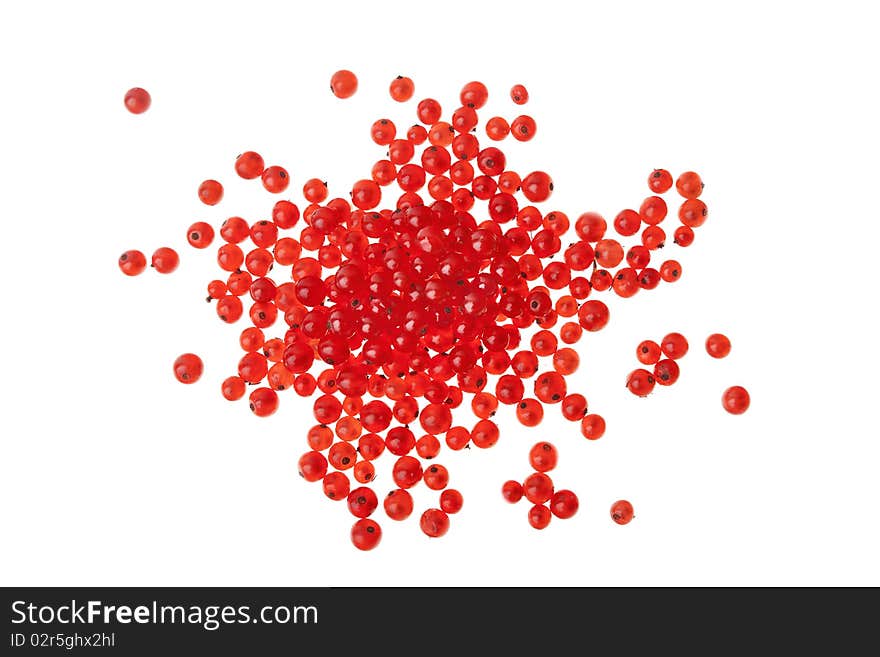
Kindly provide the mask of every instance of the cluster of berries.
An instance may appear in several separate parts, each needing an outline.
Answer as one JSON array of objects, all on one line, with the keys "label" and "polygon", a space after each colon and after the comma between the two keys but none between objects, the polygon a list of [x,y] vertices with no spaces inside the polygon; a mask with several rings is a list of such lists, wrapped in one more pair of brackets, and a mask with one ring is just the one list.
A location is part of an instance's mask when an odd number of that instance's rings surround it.
[{"label": "cluster of berries", "polygon": [[[607,326],[611,314],[602,294],[625,298],[679,279],[683,270],[678,260],[651,261],[665,244],[666,193],[674,186],[681,198],[673,243],[686,248],[707,215],[700,175],[687,171],[676,178],[659,168],[647,177],[652,196],[616,215],[610,226],[598,212],[584,212],[572,223],[564,212],[539,210],[555,189],[551,176],[544,171],[516,172],[498,146],[481,144],[476,129],[489,92],[481,81],[465,84],[446,120],[439,101],[425,97],[416,106],[417,121],[402,136],[389,118],[373,121],[369,137],[386,151],[366,177],[353,183],[345,196],[330,198],[327,182],[311,177],[302,185],[303,207],[289,199],[277,200],[264,217],[253,221],[229,215],[217,229],[216,263],[223,275],[210,281],[206,290],[220,320],[231,324],[247,318],[236,345],[242,350],[237,371],[223,380],[219,391],[231,402],[247,397],[249,410],[261,418],[275,413],[286,390],[311,398],[315,424],[306,433],[308,449],[298,461],[299,474],[308,482],[321,482],[327,499],[344,501],[356,520],[350,534],[355,547],[366,550],[379,544],[382,527],[371,517],[380,505],[373,486],[376,461],[386,453],[392,455],[394,489],[385,495],[383,509],[390,520],[403,521],[413,512],[412,487],[421,484],[439,493],[437,504],[420,514],[419,528],[430,537],[442,536],[464,501],[460,492],[448,487],[448,469],[431,462],[443,449],[491,448],[502,434],[494,417],[500,405],[512,406],[521,425],[535,428],[553,406],[591,441],[604,436],[605,418],[589,411],[586,396],[568,390],[566,378],[577,370],[581,358],[570,345]],[[505,499],[524,496],[533,504],[528,520],[536,529],[546,527],[552,515],[567,519],[578,510],[578,497],[569,490],[556,491],[547,472],[556,465],[557,449],[543,441],[529,453],[534,472],[521,483],[505,483]],[[674,361],[688,349],[682,335],[670,334],[658,348],[669,357],[631,375],[626,385],[637,394],[647,394],[657,380],[667,386],[677,375]],[[260,180],[265,191],[276,195],[287,191],[291,178],[285,167],[267,166],[262,155],[248,150],[236,157],[233,169],[241,180]],[[533,117],[522,114],[511,120],[494,116],[484,124],[487,139],[530,141],[538,129]],[[198,382],[205,368],[197,354],[185,353],[174,362],[174,374],[183,384]],[[192,248],[207,249],[216,239],[213,225],[200,220],[189,227],[185,236]],[[357,92],[357,76],[340,70],[331,77],[330,90],[340,99]],[[214,179],[200,183],[197,196],[209,207],[221,203],[224,185]],[[388,89],[395,102],[410,102],[416,90],[411,78],[397,77]],[[118,260],[123,273],[136,276],[146,266],[143,254],[131,249]],[[149,96],[134,88],[126,96],[126,108],[140,114],[149,106]],[[467,395],[477,423],[466,426],[454,420]],[[178,254],[163,251],[153,265],[162,272],[176,268]],[[529,101],[526,87],[515,85],[509,95],[517,106]],[[612,512],[615,522],[629,522],[632,507]],[[619,238],[637,236],[637,242],[625,250]],[[571,228],[576,236],[566,249],[562,245]]]}]

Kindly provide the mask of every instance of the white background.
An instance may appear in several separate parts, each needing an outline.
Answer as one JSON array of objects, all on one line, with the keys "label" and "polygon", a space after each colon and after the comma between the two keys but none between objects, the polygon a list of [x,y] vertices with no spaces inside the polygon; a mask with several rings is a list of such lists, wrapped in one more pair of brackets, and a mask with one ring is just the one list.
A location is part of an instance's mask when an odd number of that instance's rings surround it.
[{"label": "white background", "polygon": [[[704,2],[280,3],[42,3],[4,3],[0,12],[2,269],[3,273],[2,448],[0,475],[0,579],[4,585],[699,585],[878,585],[877,290],[878,198],[876,65],[880,58],[868,3],[737,3],[719,10]],[[291,199],[310,176],[329,180],[331,196],[344,195],[385,151],[368,140],[371,121],[388,116],[403,131],[415,121],[416,100],[431,95],[452,111],[460,87],[472,78],[486,81],[492,96],[480,119],[526,111],[539,123],[532,143],[502,142],[511,168],[550,170],[557,189],[542,209],[613,215],[649,195],[645,180],[654,167],[701,172],[711,215],[690,249],[665,249],[684,264],[682,281],[626,300],[608,296],[613,318],[606,330],[581,340],[582,369],[569,381],[609,423],[606,437],[591,444],[552,408],[541,426],[519,428],[509,407],[496,417],[504,434],[495,449],[440,454],[466,504],[443,539],[428,539],[418,530],[418,513],[399,525],[386,519],[380,548],[363,554],[349,544],[350,513],[296,476],[312,402],[284,394],[279,412],[264,420],[219,395],[220,381],[236,371],[240,325],[224,326],[204,299],[206,282],[218,274],[212,250],[196,251],[185,244],[185,229],[193,220],[266,219],[275,198],[233,173],[234,156],[250,148],[292,172]],[[528,474],[527,449],[541,439],[552,439],[562,454],[553,481],[581,496],[580,513],[539,532],[527,526],[527,504],[507,505],[498,493],[501,482]],[[638,400],[622,386],[638,342],[676,330],[692,339],[679,384]],[[175,274],[127,278],[116,269],[119,252],[177,247],[183,262]],[[184,387],[172,378],[171,361],[185,351],[198,351],[207,363],[203,380]],[[352,68],[361,78],[358,94],[343,102],[328,92],[329,76],[338,68]],[[720,406],[721,390],[736,383],[752,391],[752,409],[731,417]],[[124,111],[122,96],[133,85],[152,92],[153,108],[138,117]],[[403,106],[389,100],[387,84],[400,73],[416,80],[416,98]],[[730,335],[734,351],[722,362],[708,358],[701,343],[714,330]],[[207,177],[226,184],[225,200],[213,209],[199,203],[195,188]],[[607,508],[619,497],[634,502],[637,518],[625,528],[611,522]],[[519,111],[506,96],[513,83],[526,83],[533,100]],[[388,455],[379,462],[378,493],[391,487]],[[423,486],[415,491],[419,510],[437,502]]]}]

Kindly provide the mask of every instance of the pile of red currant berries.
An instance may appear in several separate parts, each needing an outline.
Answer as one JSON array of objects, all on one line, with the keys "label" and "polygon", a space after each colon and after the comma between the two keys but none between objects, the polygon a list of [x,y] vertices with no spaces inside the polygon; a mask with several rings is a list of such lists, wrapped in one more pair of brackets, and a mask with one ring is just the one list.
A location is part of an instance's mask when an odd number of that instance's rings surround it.
[{"label": "pile of red currant berries", "polygon": [[540,530],[548,526],[553,516],[562,519],[572,518],[579,508],[578,496],[568,489],[555,490],[553,481],[547,473],[556,467],[558,460],[558,452],[555,446],[548,442],[541,442],[534,445],[529,452],[529,463],[535,471],[528,475],[522,483],[512,479],[502,485],[502,496],[508,503],[515,503],[524,497],[533,504],[528,513],[528,522],[534,528]]},{"label": "pile of red currant berries", "polygon": [[[636,347],[636,357],[641,364],[653,367],[653,372],[641,367],[631,371],[627,377],[626,385],[630,392],[641,397],[646,397],[652,392],[656,384],[669,387],[679,379],[680,369],[677,361],[688,353],[689,344],[685,336],[680,333],[674,332],[666,335],[659,344],[649,339],[643,341]],[[722,406],[731,414],[742,414],[748,409],[750,402],[750,395],[743,386],[731,386],[722,393]],[[713,358],[718,359],[725,358],[731,351],[731,342],[725,334],[713,333],[707,337],[705,344],[706,352]]]},{"label": "pile of red currant berries", "polygon": [[[490,449],[502,436],[495,412],[508,405],[522,425],[535,428],[554,407],[590,441],[603,437],[606,419],[589,411],[586,396],[568,389],[566,378],[578,369],[580,357],[572,345],[610,322],[609,298],[628,298],[680,279],[683,267],[676,259],[655,259],[666,242],[667,201],[661,196],[674,187],[682,199],[672,241],[687,248],[707,216],[700,175],[687,171],[676,178],[659,168],[647,176],[651,195],[607,221],[597,212],[582,213],[572,223],[564,211],[539,209],[550,199],[555,185],[547,171],[515,172],[497,143],[509,137],[521,142],[533,140],[538,127],[532,116],[490,117],[481,136],[478,115],[489,94],[482,82],[468,82],[450,110],[431,97],[416,102],[415,123],[402,132],[388,117],[373,121],[368,135],[383,152],[365,176],[331,199],[327,182],[317,177],[304,180],[301,204],[284,197],[255,220],[229,215],[217,228],[202,220],[188,227],[185,238],[194,249],[208,249],[219,235],[216,263],[222,273],[207,284],[207,297],[221,322],[246,324],[239,333],[239,367],[219,385],[226,400],[246,399],[251,412],[262,418],[276,413],[284,393],[312,398],[313,426],[306,431],[307,449],[297,464],[305,481],[320,483],[327,498],[344,503],[356,519],[350,537],[357,549],[370,550],[380,542],[382,530],[374,515],[381,505],[374,489],[375,463],[386,454],[392,456],[393,489],[383,495],[382,508],[390,521],[405,521],[415,509],[411,489],[420,484],[437,493],[437,504],[419,513],[419,527],[430,538],[444,535],[463,504],[462,493],[449,487],[450,472],[434,460],[443,450]],[[503,486],[508,502],[524,496],[533,504],[528,517],[533,528],[544,529],[552,517],[569,518],[578,510],[578,497],[569,490],[556,491],[547,472],[556,465],[557,450],[543,441],[529,453],[534,474]],[[656,381],[668,386],[678,376],[674,362],[688,347],[673,333],[658,347],[668,358],[631,375],[627,385],[637,394],[647,394]],[[292,179],[284,167],[266,164],[261,154],[247,150],[236,157],[233,168],[239,179],[259,181],[267,192],[277,195],[286,192]],[[176,379],[191,385],[203,374],[203,362],[190,352],[174,361]],[[331,76],[330,91],[341,100],[357,93],[357,76],[345,69]],[[416,90],[410,77],[393,79],[388,90],[395,103],[410,102]],[[223,201],[223,184],[207,179],[198,186],[198,198],[210,207]],[[138,275],[147,265],[142,253],[132,249],[118,260],[124,274]],[[179,259],[171,249],[159,249],[152,262],[159,272],[173,271]],[[125,105],[134,113],[146,110],[150,98],[133,90]],[[476,423],[456,422],[456,412],[468,398]],[[633,510],[619,502],[611,511],[616,523],[629,522]],[[527,103],[530,94],[518,84],[509,93],[517,107]]]}]

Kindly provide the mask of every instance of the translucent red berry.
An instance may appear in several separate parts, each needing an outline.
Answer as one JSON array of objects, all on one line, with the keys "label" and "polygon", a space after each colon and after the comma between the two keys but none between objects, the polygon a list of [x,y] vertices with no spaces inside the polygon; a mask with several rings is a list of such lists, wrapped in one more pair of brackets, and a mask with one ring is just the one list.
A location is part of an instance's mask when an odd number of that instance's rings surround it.
[{"label": "translucent red berry", "polygon": [[676,189],[680,195],[687,199],[695,199],[702,193],[704,185],[699,174],[689,171],[681,174],[676,181]]},{"label": "translucent red berry", "polygon": [[521,84],[516,84],[511,88],[510,93],[511,100],[518,105],[522,105],[527,103],[529,99],[529,94],[525,86]]},{"label": "translucent red berry", "polygon": [[518,141],[530,141],[534,136],[537,128],[536,123],[533,118],[527,115],[522,115],[515,118],[510,125],[511,130],[510,134]]},{"label": "translucent red berry", "polygon": [[529,509],[528,516],[528,522],[534,529],[541,530],[545,528],[549,525],[552,518],[552,514],[549,508],[543,504],[535,504]]},{"label": "translucent red berry", "polygon": [[600,438],[604,435],[606,428],[606,424],[604,419],[601,415],[595,414],[588,414],[581,420],[581,431],[583,436],[589,440],[596,440]]},{"label": "translucent red berry", "polygon": [[389,91],[391,98],[397,102],[405,102],[412,98],[415,89],[413,80],[411,78],[404,76],[399,76],[390,83]]},{"label": "translucent red berry", "polygon": [[240,376],[230,376],[223,381],[221,388],[221,392],[224,398],[230,401],[235,401],[242,398],[246,391],[246,383]]},{"label": "translucent red berry", "polygon": [[179,257],[176,251],[169,247],[161,247],[153,253],[151,260],[151,265],[158,272],[164,274],[171,273],[176,270],[179,264]]},{"label": "translucent red berry", "polygon": [[506,119],[502,117],[492,117],[487,122],[485,128],[487,136],[494,141],[500,141],[506,138],[510,132],[510,126]]},{"label": "translucent red berry", "polygon": [[207,205],[216,205],[222,200],[224,191],[222,184],[215,180],[205,180],[198,186],[198,196],[201,202]]},{"label": "translucent red berry", "polygon": [[458,490],[449,488],[445,490],[441,493],[439,503],[441,510],[448,514],[453,514],[459,512],[463,506],[463,496]]},{"label": "translucent red berry", "polygon": [[261,175],[262,183],[265,189],[271,193],[280,193],[287,189],[290,181],[288,172],[283,167],[277,166],[270,166],[263,171]]},{"label": "translucent red berry", "polygon": [[365,551],[372,550],[378,545],[381,540],[382,533],[380,525],[373,520],[368,518],[362,518],[353,524],[350,535],[352,543],[357,549]]},{"label": "translucent red berry", "polygon": [[265,168],[264,160],[258,153],[251,151],[246,151],[237,157],[235,163],[235,168],[236,172],[241,178],[248,179],[254,179],[260,177]]},{"label": "translucent red berry", "polygon": [[249,399],[249,406],[251,411],[259,417],[266,417],[273,414],[277,409],[279,404],[279,400],[277,392],[268,387],[260,387],[251,392]]},{"label": "translucent red berry", "polygon": [[579,506],[579,500],[575,493],[566,489],[555,491],[551,498],[549,504],[550,511],[557,517],[561,519],[569,519],[577,513]]},{"label": "translucent red berry", "polygon": [[358,87],[358,80],[355,74],[348,70],[343,69],[335,72],[331,77],[330,84],[330,88],[333,94],[338,98],[344,99],[353,96]]},{"label": "translucent red berry", "polygon": [[128,90],[124,97],[124,104],[127,110],[134,114],[140,114],[145,112],[151,106],[151,95],[144,89],[139,87],[135,87]]},{"label": "translucent red berry", "polygon": [[521,190],[524,196],[530,201],[534,203],[546,201],[552,193],[554,187],[552,179],[546,172],[540,171],[534,171],[523,178],[521,184]]},{"label": "translucent red berry", "polygon": [[502,491],[502,497],[509,503],[517,503],[523,496],[523,488],[520,482],[513,480],[507,480],[502,486],[501,493]]},{"label": "translucent red berry", "polygon": [[350,492],[347,498],[348,506],[351,513],[355,516],[361,518],[366,518],[374,512],[378,505],[378,500],[374,491],[368,487],[358,487]]},{"label": "translucent red berry", "polygon": [[669,190],[673,184],[673,178],[669,171],[662,169],[656,169],[648,176],[648,186],[655,194],[662,194]]},{"label": "translucent red berry", "polygon": [[662,352],[660,345],[652,340],[643,340],[637,347],[636,352],[636,356],[640,363],[647,365],[653,365],[660,359]]},{"label": "translucent red berry", "polygon": [[535,472],[527,477],[522,484],[524,497],[534,504],[541,504],[549,500],[554,492],[554,488],[552,480],[549,476],[542,472]]},{"label": "translucent red berry", "polygon": [[645,397],[653,391],[656,382],[652,373],[640,368],[633,371],[629,374],[626,381],[626,385],[629,391],[638,396]]},{"label": "translucent red berry", "polygon": [[177,357],[174,362],[173,367],[175,378],[182,383],[187,384],[192,384],[199,380],[203,372],[204,367],[202,359],[198,355],[191,353],[186,353]]},{"label": "translucent red berry", "polygon": [[473,81],[466,84],[461,90],[459,97],[462,105],[476,109],[482,108],[485,104],[488,98],[488,89],[484,83],[477,81]]},{"label": "translucent red berry", "polygon": [[726,389],[722,396],[722,405],[727,412],[736,415],[745,413],[748,409],[750,405],[750,396],[747,390],[741,386],[733,386]]},{"label": "translucent red berry", "polygon": [[705,203],[698,199],[690,199],[683,202],[679,208],[678,215],[681,222],[684,226],[691,228],[696,228],[704,224],[708,216],[708,209]]},{"label": "translucent red berry", "polygon": [[718,359],[726,357],[730,353],[731,347],[731,343],[729,339],[725,334],[715,333],[708,336],[706,340],[705,347],[708,354],[714,358]]},{"label": "translucent red berry", "polygon": [[689,344],[685,336],[681,333],[673,332],[668,334],[661,340],[660,345],[663,354],[669,358],[675,360],[682,358],[688,352]]},{"label": "translucent red berry", "polygon": [[123,273],[128,276],[135,276],[140,274],[146,269],[147,263],[145,255],[140,250],[127,250],[118,258],[118,266]]},{"label": "translucent red berry", "polygon": [[386,513],[390,519],[400,521],[404,520],[410,516],[414,507],[414,502],[412,496],[407,490],[400,489],[396,489],[389,492],[383,501],[383,506]]},{"label": "translucent red berry", "polygon": [[678,380],[680,373],[680,369],[675,360],[667,358],[660,360],[654,365],[653,372],[654,379],[657,384],[665,386],[673,385]]},{"label": "translucent red berry", "polygon": [[619,525],[624,525],[630,522],[634,516],[634,512],[632,504],[625,500],[618,500],[611,506],[610,513],[612,520]]},{"label": "translucent red berry", "polygon": [[578,317],[580,325],[586,330],[591,332],[595,332],[600,330],[606,326],[610,317],[610,313],[606,304],[601,301],[595,300],[587,300],[581,307],[578,312]]},{"label": "translucent red berry", "polygon": [[201,249],[207,248],[212,243],[215,234],[212,226],[205,222],[195,222],[187,229],[187,240],[191,246]]},{"label": "translucent red berry", "polygon": [[317,451],[313,450],[302,455],[298,462],[298,471],[301,477],[310,482],[320,481],[327,472],[328,464],[327,460],[324,455]]},{"label": "translucent red berry", "polygon": [[420,518],[419,525],[422,531],[429,537],[440,537],[446,534],[449,528],[450,523],[447,513],[440,509],[433,508],[425,511]]},{"label": "translucent red berry", "polygon": [[558,461],[558,451],[550,442],[539,442],[532,447],[529,453],[529,462],[532,468],[539,472],[547,472],[555,468]]},{"label": "translucent red berry", "polygon": [[326,474],[322,480],[322,486],[324,494],[330,499],[335,501],[346,499],[350,491],[350,482],[348,477],[345,473],[336,471]]}]

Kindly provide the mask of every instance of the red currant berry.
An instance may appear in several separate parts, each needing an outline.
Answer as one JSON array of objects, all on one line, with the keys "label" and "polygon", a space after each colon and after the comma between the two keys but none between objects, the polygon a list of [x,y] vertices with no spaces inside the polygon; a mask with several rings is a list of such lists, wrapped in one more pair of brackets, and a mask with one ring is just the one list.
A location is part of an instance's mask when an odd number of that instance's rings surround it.
[{"label": "red currant berry", "polygon": [[579,341],[583,333],[583,329],[579,323],[567,322],[560,327],[560,339],[566,344],[574,344]]},{"label": "red currant berry", "polygon": [[486,449],[495,445],[499,439],[500,431],[497,425],[490,420],[479,420],[470,433],[471,437],[471,441],[477,448]]},{"label": "red currant berry", "polygon": [[525,497],[534,504],[542,504],[550,499],[554,491],[552,479],[547,475],[542,472],[535,472],[527,477],[523,483],[523,492]]},{"label": "red currant berry", "polygon": [[315,482],[321,480],[327,472],[328,466],[328,460],[318,451],[312,450],[302,455],[298,462],[298,471],[301,477],[310,482]]},{"label": "red currant berry", "polygon": [[261,175],[262,183],[265,189],[271,193],[280,193],[287,189],[290,181],[289,175],[285,169],[279,166],[270,166],[263,171]]},{"label": "red currant berry", "polygon": [[134,114],[142,114],[151,106],[151,95],[143,88],[136,87],[128,90],[124,97],[124,104],[127,110]]},{"label": "red currant berry", "polygon": [[510,93],[511,100],[518,105],[522,105],[527,103],[529,99],[529,94],[525,86],[521,84],[516,84],[511,88]]},{"label": "red currant berry", "polygon": [[205,180],[198,186],[198,196],[202,203],[212,206],[217,204],[223,199],[223,188],[222,184],[215,180]]},{"label": "red currant berry", "polygon": [[506,138],[510,132],[510,127],[508,122],[502,117],[492,117],[486,124],[485,130],[488,137],[494,141],[500,141]]},{"label": "red currant berry", "polygon": [[693,243],[695,235],[693,229],[685,224],[676,228],[673,235],[675,244],[682,247],[688,247]]},{"label": "red currant berry", "polygon": [[375,467],[371,461],[360,461],[355,464],[353,472],[355,480],[360,483],[365,484],[371,482],[375,477]]},{"label": "red currant berry", "polygon": [[147,263],[145,255],[140,250],[127,250],[118,258],[118,266],[123,273],[128,276],[135,276],[140,274],[146,269]]},{"label": "red currant berry", "polygon": [[365,551],[372,550],[378,545],[381,540],[382,533],[380,525],[373,520],[368,518],[363,518],[354,523],[351,530],[351,540],[353,544],[357,549]]},{"label": "red currant berry", "polygon": [[205,222],[196,222],[191,225],[187,231],[187,239],[190,245],[196,248],[203,249],[209,246],[212,242],[214,238],[214,231],[211,225]]},{"label": "red currant berry", "polygon": [[538,375],[534,384],[534,393],[536,398],[540,401],[548,404],[559,403],[567,395],[567,385],[563,376],[557,372],[548,372]]},{"label": "red currant berry", "polygon": [[378,505],[378,500],[374,491],[368,487],[360,487],[351,491],[347,498],[348,507],[350,511],[355,517],[364,518],[368,517],[374,512]]},{"label": "red currant berry", "polygon": [[741,386],[732,386],[725,390],[722,396],[722,404],[725,410],[729,413],[737,415],[745,413],[748,409],[750,405],[750,396],[747,390]]},{"label": "red currant berry", "polygon": [[590,440],[596,440],[600,438],[605,434],[606,424],[603,417],[597,414],[588,414],[581,420],[581,431],[584,437]]},{"label": "red currant berry", "polygon": [[329,499],[337,501],[346,499],[350,491],[350,482],[348,477],[345,473],[336,471],[327,474],[323,477],[322,484],[323,492]]},{"label": "red currant berry", "polygon": [[524,196],[530,201],[535,203],[545,201],[549,198],[554,188],[552,178],[546,173],[542,171],[535,171],[527,175],[522,179],[521,186],[521,190]]},{"label": "red currant berry", "polygon": [[696,228],[704,224],[708,216],[708,210],[706,204],[698,199],[691,199],[684,201],[679,208],[678,215],[680,220],[683,225],[692,228]]},{"label": "red currant berry", "polygon": [[639,215],[646,224],[651,225],[656,225],[662,222],[666,217],[668,210],[666,202],[660,197],[656,196],[652,196],[645,199],[641,205],[639,211]]},{"label": "red currant berry", "polygon": [[[401,488],[405,489],[410,488],[420,481],[423,475],[423,471],[420,462],[417,458],[410,456],[402,456],[395,462],[392,472],[392,477],[395,483]],[[431,466],[436,468],[438,466]]]},{"label": "red currant berry", "polygon": [[151,265],[158,273],[167,274],[176,270],[179,264],[179,257],[176,251],[168,247],[161,247],[152,254]]},{"label": "red currant berry", "polygon": [[432,508],[425,511],[420,518],[420,528],[428,537],[440,537],[446,534],[449,528],[449,519],[447,513],[440,509],[436,509]]},{"label": "red currant berry", "polygon": [[550,500],[549,507],[553,515],[561,519],[568,519],[575,515],[579,507],[579,500],[575,493],[567,489],[563,489],[555,492]]},{"label": "red currant berry", "polygon": [[613,224],[615,231],[622,236],[631,236],[637,233],[641,227],[642,218],[636,211],[629,209],[625,209],[616,215]]},{"label": "red currant berry", "polygon": [[679,379],[680,369],[675,360],[669,359],[662,359],[655,364],[653,371],[653,375],[656,383],[665,386],[673,385]]},{"label": "red currant berry", "polygon": [[667,260],[662,263],[659,270],[660,276],[665,282],[673,282],[679,279],[681,275],[681,266],[679,262],[674,260]]},{"label": "red currant berry", "polygon": [[235,401],[242,398],[246,391],[246,382],[240,376],[230,376],[224,380],[221,387],[221,391],[224,398],[230,401]]},{"label": "red currant berry", "polygon": [[198,355],[191,353],[185,353],[175,359],[173,367],[174,374],[177,380],[185,384],[192,384],[199,380],[203,372],[203,364],[202,360]]},{"label": "red currant berry", "polygon": [[403,76],[399,76],[390,83],[389,92],[392,99],[397,102],[405,102],[411,99],[414,93],[414,83],[411,78]]},{"label": "red currant berry", "polygon": [[631,503],[625,500],[617,500],[611,507],[610,514],[614,522],[620,525],[624,525],[628,523],[633,519],[634,515],[633,507]]},{"label": "red currant berry", "polygon": [[640,363],[647,365],[653,365],[660,359],[662,352],[660,345],[652,340],[643,340],[638,346],[636,350],[636,356]]},{"label": "red currant berry", "polygon": [[666,335],[660,343],[661,350],[669,359],[677,360],[681,358],[688,352],[689,346],[688,342],[685,336],[680,333],[674,332]]},{"label": "red currant berry", "polygon": [[279,402],[277,392],[270,388],[260,387],[251,392],[249,399],[249,406],[252,412],[259,417],[266,417],[271,415],[277,410]]},{"label": "red currant berry", "polygon": [[356,452],[352,445],[344,442],[338,442],[331,445],[327,455],[327,459],[330,465],[338,471],[348,470],[354,466],[356,462]]},{"label": "red currant berry", "polygon": [[529,523],[534,529],[541,530],[547,527],[552,519],[552,514],[549,508],[543,504],[535,504],[529,509],[528,518]]},{"label": "red currant berry", "polygon": [[517,503],[523,496],[523,489],[521,484],[514,480],[507,480],[502,486],[501,493],[502,491],[502,497],[509,503]]},{"label": "red currant berry", "polygon": [[348,70],[338,70],[331,77],[330,84],[330,88],[332,92],[337,98],[344,99],[351,97],[357,91],[358,85],[358,80],[355,74]]},{"label": "red currant berry", "polygon": [[463,506],[463,496],[457,489],[446,489],[441,493],[439,502],[441,510],[448,514],[453,514],[459,512]]},{"label": "red currant berry", "polygon": [[448,485],[449,475],[447,468],[439,464],[433,464],[424,471],[423,479],[428,488],[435,490],[443,490]]},{"label": "red currant berry", "polygon": [[558,452],[552,444],[548,442],[541,442],[534,445],[529,452],[529,462],[533,469],[539,472],[547,472],[555,468],[558,461]]},{"label": "red currant berry", "polygon": [[414,502],[412,496],[407,490],[400,489],[396,489],[389,492],[383,502],[384,510],[390,519],[400,521],[404,520],[410,516],[414,507]]},{"label": "red currant berry", "polygon": [[535,399],[524,399],[516,405],[516,415],[518,420],[523,426],[530,427],[538,426],[543,419],[544,414],[543,407],[539,401]]},{"label": "red currant berry", "polygon": [[596,300],[591,300],[584,302],[578,312],[578,317],[580,325],[586,330],[591,332],[595,332],[600,330],[606,326],[610,317],[610,313],[607,305],[600,301]]},{"label": "red currant berry", "polygon": [[731,343],[728,337],[723,334],[715,333],[708,336],[706,340],[705,347],[708,354],[714,358],[718,359],[726,357],[730,353],[731,347]]},{"label": "red currant berry", "polygon": [[536,132],[536,123],[533,118],[527,115],[522,115],[515,118],[511,123],[511,135],[517,140],[523,142],[531,140],[534,136]]},{"label": "red currant berry", "polygon": [[561,409],[564,418],[570,421],[582,421],[588,410],[588,403],[585,397],[578,393],[574,393],[567,396],[562,400]]},{"label": "red currant berry", "polygon": [[260,177],[264,170],[265,166],[263,158],[258,153],[251,151],[246,151],[237,157],[235,163],[235,168],[236,172],[241,178],[248,179],[254,179]]},{"label": "red currant berry", "polygon": [[654,193],[659,194],[665,193],[667,191],[672,187],[673,179],[669,171],[662,169],[655,169],[650,175],[648,179],[648,186]]},{"label": "red currant berry", "polygon": [[462,105],[468,107],[475,109],[479,109],[484,106],[488,98],[488,89],[484,83],[477,81],[473,81],[465,84],[460,93],[460,100]]},{"label": "red currant berry", "polygon": [[676,189],[680,195],[687,199],[695,199],[702,193],[704,186],[700,176],[694,172],[684,172],[676,179]]},{"label": "red currant berry", "polygon": [[652,392],[656,382],[652,373],[640,368],[633,371],[627,377],[626,385],[629,391],[640,397],[644,397]]}]

